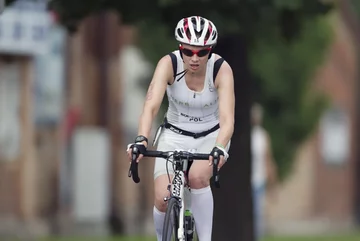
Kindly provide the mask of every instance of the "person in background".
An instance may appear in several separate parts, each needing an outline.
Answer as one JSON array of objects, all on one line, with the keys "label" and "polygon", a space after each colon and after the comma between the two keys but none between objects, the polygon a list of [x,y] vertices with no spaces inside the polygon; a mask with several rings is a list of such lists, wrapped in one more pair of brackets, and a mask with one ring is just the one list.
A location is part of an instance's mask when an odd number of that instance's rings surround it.
[{"label": "person in background", "polygon": [[253,197],[254,222],[255,240],[260,240],[264,233],[264,214],[265,196],[267,187],[271,187],[276,181],[276,165],[272,156],[271,145],[271,141],[269,135],[262,125],[263,119],[263,109],[259,104],[255,103],[251,109],[251,122],[252,126],[251,135],[251,144],[252,166],[252,173],[251,178]]}]

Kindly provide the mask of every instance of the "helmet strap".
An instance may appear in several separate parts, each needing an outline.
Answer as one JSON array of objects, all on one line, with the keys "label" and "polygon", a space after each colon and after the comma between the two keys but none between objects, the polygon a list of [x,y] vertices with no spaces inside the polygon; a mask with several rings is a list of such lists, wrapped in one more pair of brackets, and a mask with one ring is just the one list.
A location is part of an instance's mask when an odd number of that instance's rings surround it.
[{"label": "helmet strap", "polygon": [[213,50],[215,48],[216,44],[215,42],[215,44],[211,46],[211,50],[209,54],[208,58],[209,60],[212,56]]},{"label": "helmet strap", "polygon": [[179,51],[181,59],[183,59],[183,55],[181,49],[180,48],[180,44],[179,46]]}]

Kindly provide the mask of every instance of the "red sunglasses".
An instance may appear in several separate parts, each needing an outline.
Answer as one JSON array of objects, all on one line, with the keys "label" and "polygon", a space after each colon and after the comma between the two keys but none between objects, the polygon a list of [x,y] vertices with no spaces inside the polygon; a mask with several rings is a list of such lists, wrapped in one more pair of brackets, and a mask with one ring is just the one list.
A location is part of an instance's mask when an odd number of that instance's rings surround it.
[{"label": "red sunglasses", "polygon": [[181,52],[185,55],[189,57],[191,57],[196,54],[199,57],[203,57],[210,53],[210,52],[212,48],[210,47],[204,49],[198,50],[192,50],[185,48],[181,45],[180,44],[179,48]]}]

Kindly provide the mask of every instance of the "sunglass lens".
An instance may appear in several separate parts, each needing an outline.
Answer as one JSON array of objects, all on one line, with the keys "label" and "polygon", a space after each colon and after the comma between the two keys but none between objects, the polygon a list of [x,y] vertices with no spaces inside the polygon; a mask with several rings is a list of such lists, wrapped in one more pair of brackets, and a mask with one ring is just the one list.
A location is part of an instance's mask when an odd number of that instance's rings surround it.
[{"label": "sunglass lens", "polygon": [[209,49],[202,49],[204,50],[200,50],[197,54],[199,57],[203,57],[207,55],[210,51]]},{"label": "sunglass lens", "polygon": [[193,56],[193,52],[191,50],[187,49],[183,48],[185,49],[182,49],[182,53],[185,55],[190,57]]}]

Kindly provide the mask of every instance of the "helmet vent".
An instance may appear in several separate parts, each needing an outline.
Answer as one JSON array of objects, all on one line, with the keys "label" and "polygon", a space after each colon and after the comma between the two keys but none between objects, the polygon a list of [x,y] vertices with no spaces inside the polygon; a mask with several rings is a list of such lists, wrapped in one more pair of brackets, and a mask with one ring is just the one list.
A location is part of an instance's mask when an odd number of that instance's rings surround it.
[{"label": "helmet vent", "polygon": [[181,30],[178,28],[177,31],[178,35],[182,38],[183,38],[183,34]]},{"label": "helmet vent", "polygon": [[215,40],[217,36],[217,33],[215,32],[213,32],[213,35],[212,40]]}]

